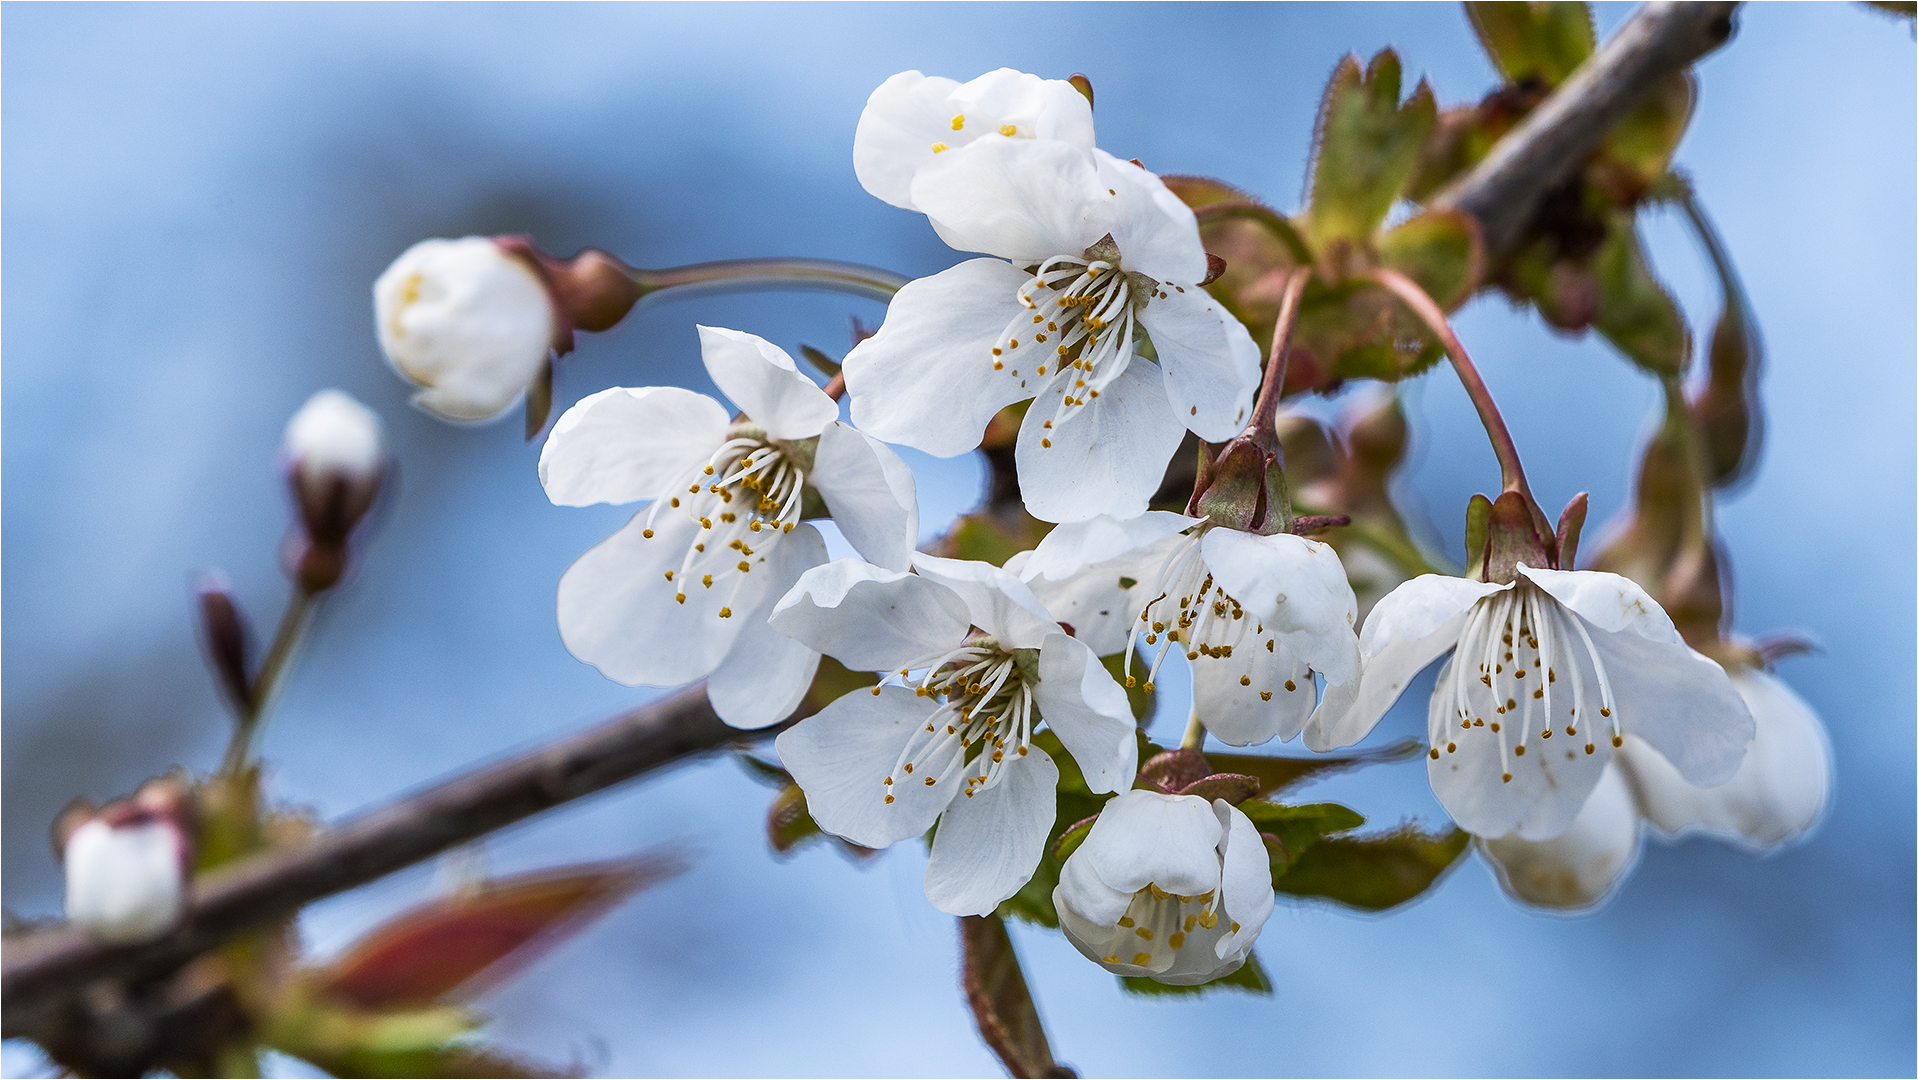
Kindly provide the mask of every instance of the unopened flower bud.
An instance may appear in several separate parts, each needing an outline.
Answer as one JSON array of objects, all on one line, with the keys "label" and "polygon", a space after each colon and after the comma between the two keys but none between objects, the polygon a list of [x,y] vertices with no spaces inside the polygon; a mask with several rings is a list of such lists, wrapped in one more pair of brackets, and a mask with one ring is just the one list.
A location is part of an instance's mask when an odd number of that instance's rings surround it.
[{"label": "unopened flower bud", "polygon": [[405,378],[423,388],[412,399],[417,406],[446,420],[469,422],[489,420],[509,409],[544,372],[551,353],[570,335],[536,261],[518,255],[490,237],[425,240],[408,249],[374,282],[374,299],[379,341],[390,364]]},{"label": "unopened flower bud", "polygon": [[232,592],[231,583],[217,570],[202,577],[197,589],[203,641],[208,663],[236,712],[243,713],[250,707],[251,691],[249,671],[253,637],[244,614]]},{"label": "unopened flower bud", "polygon": [[289,482],[299,510],[300,534],[295,538],[297,573],[310,592],[336,583],[345,566],[345,548],[348,537],[372,507],[388,468],[381,423],[375,413],[342,391],[330,389],[317,392],[289,421],[281,447]]},{"label": "unopened flower bud", "polygon": [[70,922],[100,940],[117,943],[149,940],[163,935],[177,923],[184,909],[192,852],[184,791],[173,781],[155,781],[131,799],[116,800],[91,817],[70,826],[61,845],[66,881],[65,913]]}]

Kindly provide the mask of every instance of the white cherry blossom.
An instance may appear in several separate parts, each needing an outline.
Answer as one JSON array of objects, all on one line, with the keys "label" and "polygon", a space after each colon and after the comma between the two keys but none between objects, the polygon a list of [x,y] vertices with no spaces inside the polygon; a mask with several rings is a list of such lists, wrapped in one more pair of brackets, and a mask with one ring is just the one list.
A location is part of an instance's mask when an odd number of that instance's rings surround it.
[{"label": "white cherry blossom", "polygon": [[917,168],[911,183],[911,199],[953,248],[990,254],[906,285],[894,298],[881,329],[847,355],[844,368],[856,422],[875,435],[944,457],[974,449],[990,417],[1009,404],[1035,397],[1022,425],[1016,453],[1023,498],[1035,517],[1072,522],[1104,514],[1124,518],[1142,513],[1186,427],[1208,440],[1223,441],[1239,431],[1249,412],[1262,358],[1247,330],[1199,287],[1209,268],[1193,214],[1156,176],[1135,164],[1060,140],[987,137]]},{"label": "white cherry blossom", "polygon": [[116,824],[98,816],[78,826],[66,840],[63,856],[66,884],[65,907],[68,920],[94,937],[107,942],[135,942],[160,937],[179,920],[186,898],[186,844],[176,821],[164,815],[134,814]]},{"label": "white cherry blossom", "polygon": [[1092,792],[1129,788],[1137,768],[1136,726],[1125,694],[1086,645],[1069,635],[1014,575],[988,564],[918,555],[914,573],[901,573],[847,558],[809,570],[774,610],[769,625],[855,669],[886,673],[880,686],[847,694],[777,737],[781,760],[805,793],[811,814],[823,829],[867,847],[885,847],[939,824],[925,876],[926,893],[936,907],[953,914],[987,914],[1031,878],[1054,820],[1057,767],[1031,740],[1041,723],[1052,730],[1080,767]]},{"label": "white cherry blossom", "polygon": [[1611,573],[1533,569],[1520,563],[1514,581],[1501,584],[1426,574],[1398,587],[1375,607],[1359,636],[1365,671],[1355,701],[1329,729],[1328,747],[1352,744],[1367,735],[1420,670],[1446,652],[1456,650],[1440,673],[1428,708],[1429,778],[1439,800],[1462,828],[1478,836],[1546,840],[1568,831],[1626,736],[1641,737],[1693,785],[1714,786],[1732,777],[1744,758],[1754,730],[1750,712],[1721,667],[1686,645],[1661,607],[1633,581]]},{"label": "white cherry blossom", "polygon": [[911,197],[912,176],[937,155],[962,148],[985,136],[1061,141],[1088,150],[1095,145],[1091,104],[1071,83],[1001,68],[962,84],[947,78],[926,76],[915,70],[892,75],[870,97],[856,128],[853,151],[855,173],[868,192],[895,206],[915,210]]},{"label": "white cherry blossom", "polygon": [[458,239],[429,239],[413,245],[382,273],[373,286],[377,333],[384,355],[396,372],[422,388],[412,397],[415,405],[448,421],[475,422],[496,418],[520,399],[547,363],[562,322],[547,288],[533,267],[487,236]]},{"label": "white cherry blossom", "polygon": [[1121,976],[1146,976],[1175,985],[1198,984],[1228,975],[1242,965],[1275,905],[1268,853],[1255,826],[1240,810],[1225,801],[1131,789],[1105,804],[1082,844],[1067,859],[1052,897],[1064,933],[1084,955]]},{"label": "white cherry blossom", "polygon": [[[1355,630],[1357,604],[1338,556],[1329,545],[1291,534],[1263,536],[1216,526],[1175,513],[1151,512],[1125,521],[1104,517],[1054,528],[1029,555],[1011,564],[1043,602],[1100,654],[1129,651],[1142,639],[1152,659],[1142,678],[1150,691],[1164,661],[1176,650],[1191,664],[1195,714],[1213,735],[1234,746],[1305,734],[1309,746],[1323,750],[1329,723],[1340,716],[1359,686],[1360,662]],[[1326,701],[1319,703],[1312,672],[1327,678]]]},{"label": "white cherry blossom", "polygon": [[560,582],[557,621],[572,653],[622,683],[670,686],[705,678],[715,711],[734,727],[762,727],[785,718],[804,695],[818,663],[818,653],[765,627],[766,613],[806,570],[826,562],[823,539],[802,518],[815,497],[857,550],[882,566],[907,567],[917,538],[917,503],[912,475],[893,450],[837,419],[838,405],[800,372],[788,354],[753,334],[701,325],[702,352],[709,374],[743,414],[735,418],[713,398],[676,387],[612,388],[582,399],[559,420],[540,457],[540,478],[553,503],[572,506],[652,500],[652,505],[572,565]]},{"label": "white cherry blossom", "polygon": [[1572,826],[1561,837],[1531,842],[1514,836],[1477,842],[1507,893],[1529,905],[1564,910],[1589,909],[1607,898],[1637,860],[1644,828],[1669,839],[1698,833],[1756,854],[1767,854],[1807,836],[1818,823],[1828,804],[1832,775],[1828,736],[1816,713],[1780,679],[1759,669],[1735,668],[1729,677],[1752,712],[1754,735],[1750,750],[1734,775],[1724,783],[1704,788],[1689,782],[1649,742],[1629,733]]}]

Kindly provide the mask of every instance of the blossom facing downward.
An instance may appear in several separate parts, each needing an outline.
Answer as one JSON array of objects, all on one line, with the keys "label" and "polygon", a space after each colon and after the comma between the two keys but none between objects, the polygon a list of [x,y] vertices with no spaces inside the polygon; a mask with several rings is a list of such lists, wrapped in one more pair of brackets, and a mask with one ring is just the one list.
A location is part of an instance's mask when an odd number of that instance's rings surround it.
[{"label": "blossom facing downward", "polygon": [[[1248,745],[1305,733],[1309,747],[1322,750],[1329,722],[1341,714],[1359,685],[1360,659],[1355,629],[1357,604],[1337,554],[1329,545],[1291,534],[1259,535],[1216,526],[1175,513],[1153,512],[1125,521],[1102,518],[1054,528],[1029,555],[1012,565],[1039,597],[1101,655],[1126,650],[1129,671],[1134,647],[1142,640],[1152,661],[1141,677],[1150,692],[1162,664],[1176,650],[1191,664],[1195,714],[1211,733],[1230,745]],[[1326,700],[1320,704],[1312,672],[1325,674]]]},{"label": "blossom facing downward", "polygon": [[63,853],[66,884],[65,907],[68,920],[97,939],[115,943],[145,941],[161,936],[177,923],[185,906],[188,841],[176,821],[166,815],[135,811],[128,806],[125,813],[100,815],[79,825],[66,840]]},{"label": "blossom facing downward", "polygon": [[393,370],[421,388],[413,397],[413,404],[445,420],[478,423],[499,416],[518,401],[541,373],[561,331],[562,322],[548,289],[532,265],[508,252],[491,237],[468,237],[459,239],[429,239],[413,245],[379,276],[373,287],[377,332],[382,349]]},{"label": "blossom facing downward", "polygon": [[940,154],[961,149],[988,135],[1019,139],[1057,140],[1089,151],[1095,145],[1092,106],[1071,83],[1001,68],[962,84],[947,78],[926,76],[916,70],[895,74],[874,91],[861,115],[853,141],[854,170],[866,191],[890,204],[912,211],[911,182],[917,171]]},{"label": "blossom facing downward", "polygon": [[959,153],[941,154],[912,174],[911,199],[952,247],[989,254],[908,284],[894,297],[880,330],[847,354],[844,368],[856,422],[876,435],[943,457],[977,447],[988,420],[1004,406],[1033,397],[1015,451],[1026,508],[1045,521],[1080,521],[1105,513],[1122,519],[1142,513],[1185,429],[1220,442],[1236,434],[1249,412],[1262,357],[1246,329],[1199,288],[1209,269],[1193,214],[1156,176],[1135,164],[1063,141],[986,135]]},{"label": "blossom facing downward", "polygon": [[539,477],[554,504],[578,506],[651,500],[652,505],[572,565],[560,582],[557,621],[572,653],[622,683],[672,686],[707,678],[710,699],[722,719],[737,727],[763,727],[786,717],[804,696],[820,654],[765,627],[766,614],[805,571],[826,561],[823,539],[802,518],[828,512],[855,548],[878,564],[906,568],[917,539],[917,501],[911,472],[891,449],[836,419],[838,405],[800,372],[788,354],[760,338],[734,330],[700,326],[703,359],[716,385],[744,411],[737,418],[708,396],[675,387],[614,388],[586,397],[562,416],[542,451]]},{"label": "blossom facing downward", "polygon": [[1742,667],[1731,670],[1730,679],[1750,709],[1755,728],[1751,749],[1733,777],[1720,785],[1703,787],[1690,783],[1647,741],[1629,734],[1572,827],[1555,839],[1534,842],[1512,837],[1477,842],[1507,893],[1525,904],[1574,912],[1594,907],[1607,898],[1637,860],[1645,824],[1654,834],[1673,839],[1697,833],[1756,854],[1766,854],[1802,839],[1814,829],[1828,805],[1832,774],[1828,736],[1814,710],[1782,681],[1762,670]]},{"label": "blossom facing downward", "polygon": [[1752,715],[1722,668],[1686,645],[1661,607],[1633,581],[1611,573],[1533,569],[1520,562],[1513,581],[1501,584],[1426,574],[1398,587],[1375,607],[1359,636],[1365,671],[1354,702],[1331,727],[1329,745],[1346,746],[1366,736],[1420,669],[1450,650],[1454,653],[1439,675],[1428,709],[1429,775],[1436,796],[1462,828],[1480,837],[1546,840],[1568,831],[1627,735],[1641,738],[1694,786],[1723,784],[1739,767],[1753,736]]},{"label": "blossom facing downward", "polygon": [[1085,956],[1121,976],[1146,976],[1167,984],[1193,985],[1228,975],[1242,965],[1275,905],[1268,853],[1256,828],[1242,812],[1225,801],[1131,789],[1105,804],[1082,844],[1066,860],[1052,898],[1066,936]]},{"label": "blossom facing downward", "polygon": [[1055,817],[1056,765],[1031,739],[1042,722],[1055,733],[1096,793],[1124,790],[1138,768],[1135,724],[1124,692],[1085,644],[1067,633],[1012,574],[988,564],[918,555],[909,574],[845,558],[808,571],[773,611],[771,627],[858,670],[885,672],[881,686],[843,696],[779,736],[775,746],[821,828],[864,846],[878,848],[921,834],[939,822],[925,878],[927,897],[951,914],[987,914],[1031,879]]}]

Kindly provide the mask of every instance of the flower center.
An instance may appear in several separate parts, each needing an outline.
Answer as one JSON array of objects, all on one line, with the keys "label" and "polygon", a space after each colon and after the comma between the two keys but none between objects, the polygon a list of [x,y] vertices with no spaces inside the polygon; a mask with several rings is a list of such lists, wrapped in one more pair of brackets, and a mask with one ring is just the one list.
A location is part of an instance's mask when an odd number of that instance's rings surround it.
[{"label": "flower center", "polygon": [[[1498,741],[1504,783],[1512,780],[1513,759],[1526,756],[1535,713],[1541,741],[1553,738],[1555,717],[1563,716],[1563,735],[1575,741],[1584,730],[1583,753],[1596,753],[1596,731],[1609,726],[1612,747],[1622,746],[1622,722],[1615,705],[1606,668],[1581,620],[1522,577],[1511,589],[1479,600],[1470,613],[1449,673],[1449,685],[1441,685],[1436,693],[1451,696],[1449,712],[1433,726],[1431,758],[1457,752],[1460,740],[1483,729]],[[1584,670],[1588,665],[1597,677],[1598,716],[1590,716]],[[1566,704],[1563,690],[1556,688],[1559,667],[1567,669],[1571,686],[1570,704],[1562,714],[1554,710]],[[1474,663],[1477,669],[1468,677],[1466,665]]]},{"label": "flower center", "polygon": [[[1231,658],[1237,648],[1276,650],[1276,640],[1257,618],[1248,618],[1241,604],[1217,585],[1201,555],[1200,540],[1209,526],[1200,526],[1168,556],[1152,599],[1145,606],[1130,633],[1126,655],[1127,687],[1137,684],[1129,669],[1134,646],[1143,632],[1146,644],[1160,646],[1144,682],[1146,692],[1154,692],[1157,673],[1176,643],[1190,662]],[[1288,693],[1300,689],[1297,680],[1287,679],[1283,685]],[[1262,701],[1271,701],[1273,690],[1259,690]],[[1244,684],[1251,685],[1250,675],[1241,677]]]},{"label": "flower center", "polygon": [[746,582],[756,560],[781,536],[793,530],[800,519],[805,472],[790,447],[768,438],[763,429],[742,420],[729,428],[729,438],[705,461],[682,473],[667,490],[673,494],[653,502],[642,537],[651,540],[658,515],[665,509],[682,511],[701,526],[677,571],[667,571],[665,577],[679,586],[675,599],[683,605],[690,587],[710,588],[732,577],[731,596],[718,612],[720,618],[732,617],[731,603]]},{"label": "flower center", "polygon": [[1078,256],[1056,256],[1041,263],[1017,293],[1025,312],[1013,318],[991,348],[994,371],[1013,364],[1012,375],[1018,376],[1017,362],[1029,356],[1034,374],[1047,382],[1066,381],[1062,399],[1048,427],[1097,397],[1131,363],[1138,328],[1137,316],[1160,285],[1144,275],[1122,270],[1118,246],[1107,236]]},{"label": "flower center", "polygon": [[[1040,719],[1030,683],[1034,680],[1033,659],[1004,648],[990,636],[974,636],[966,644],[929,664],[913,689],[919,696],[944,697],[940,706],[910,738],[884,781],[886,803],[893,803],[896,784],[917,783],[930,787],[961,781],[967,798],[997,785],[1008,762],[1028,755],[1033,731]],[[902,670],[896,677],[904,682],[909,672]]]},{"label": "flower center", "polygon": [[[1119,919],[1103,952],[1102,961],[1108,964],[1130,965],[1158,972],[1171,968],[1176,953],[1185,946],[1188,938],[1198,932],[1215,930],[1221,924],[1217,888],[1195,897],[1170,893],[1155,884],[1149,884],[1135,894],[1125,914]],[[1237,932],[1240,925],[1233,921],[1226,932]]]}]

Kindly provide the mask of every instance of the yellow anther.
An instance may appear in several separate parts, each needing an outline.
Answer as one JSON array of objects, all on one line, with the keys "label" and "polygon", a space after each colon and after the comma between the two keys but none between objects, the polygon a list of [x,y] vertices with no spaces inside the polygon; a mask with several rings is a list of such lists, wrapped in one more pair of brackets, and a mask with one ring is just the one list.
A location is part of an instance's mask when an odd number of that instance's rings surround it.
[{"label": "yellow anther", "polygon": [[1002,136],[1010,138],[1017,134],[1017,129],[1015,125],[1009,124],[1005,124],[1000,127],[999,132]]},{"label": "yellow anther", "polygon": [[737,565],[737,569],[742,573],[750,571],[750,563],[742,559]]},{"label": "yellow anther", "polygon": [[1042,448],[1051,448],[1051,443],[1049,438],[1042,438]]},{"label": "yellow anther", "polygon": [[963,129],[965,121],[965,117],[962,113],[953,117],[951,121],[951,130],[955,131],[959,131]]},{"label": "yellow anther", "polygon": [[1615,735],[1612,740],[1613,747],[1622,747],[1622,737]]},{"label": "yellow anther", "polygon": [[1152,940],[1154,935],[1152,929],[1145,927],[1140,927],[1135,930],[1136,935],[1145,940]]},{"label": "yellow anther", "polygon": [[649,539],[654,536],[654,531],[648,527],[647,529],[643,529],[642,534],[643,538]]},{"label": "yellow anther", "polygon": [[713,582],[712,575],[708,574],[703,576],[702,581],[703,586],[707,588],[711,587]]},{"label": "yellow anther", "polygon": [[1297,686],[1294,680],[1289,679],[1284,683],[1285,689],[1289,692],[1296,692]]},{"label": "yellow anther", "polygon": [[1502,782],[1509,783],[1512,779],[1512,774],[1508,773],[1502,773]]},{"label": "yellow anther", "polygon": [[1151,959],[1151,955],[1145,952],[1135,953],[1132,962],[1134,966],[1144,966],[1150,963]]},{"label": "yellow anther", "polygon": [[686,599],[685,593],[677,593],[675,597],[676,602],[683,605]]},{"label": "yellow anther", "polygon": [[1249,676],[1241,676],[1240,682],[1242,686],[1249,686],[1251,681]]},{"label": "yellow anther", "polygon": [[1260,696],[1262,701],[1270,702],[1272,696],[1272,692],[1268,691],[1261,691]]},{"label": "yellow anther", "polygon": [[665,580],[672,581],[674,578],[675,571],[669,570],[664,573]]},{"label": "yellow anther", "polygon": [[943,143],[934,143],[932,146],[932,152],[936,154],[944,151],[948,149],[947,145]]},{"label": "yellow anther", "polygon": [[1198,917],[1195,915],[1187,915],[1182,927],[1185,933],[1190,933],[1198,922]]},{"label": "yellow anther", "polygon": [[733,616],[730,607],[722,607],[718,614],[720,618],[724,619]]},{"label": "yellow anther", "polygon": [[1129,916],[1122,916],[1119,920],[1117,925],[1122,928],[1131,928],[1136,925],[1133,919]]},{"label": "yellow anther", "polygon": [[1197,916],[1200,926],[1208,930],[1216,927],[1218,923],[1218,917],[1215,911],[1206,911],[1201,913]]},{"label": "yellow anther", "polygon": [[1527,748],[1522,744],[1515,748],[1515,754],[1518,756],[1524,756]]}]

